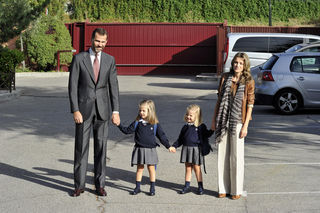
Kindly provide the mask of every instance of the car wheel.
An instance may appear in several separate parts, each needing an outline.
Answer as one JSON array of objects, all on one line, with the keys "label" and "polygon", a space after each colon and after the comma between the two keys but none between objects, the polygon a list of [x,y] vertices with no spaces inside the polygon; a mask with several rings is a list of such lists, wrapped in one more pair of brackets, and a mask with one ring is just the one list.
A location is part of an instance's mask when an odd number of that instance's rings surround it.
[{"label": "car wheel", "polygon": [[275,99],[274,106],[278,112],[279,112],[282,114],[287,114],[287,115],[296,113],[300,106],[302,101],[301,100],[299,95],[296,91],[290,90],[283,90],[276,95]]}]

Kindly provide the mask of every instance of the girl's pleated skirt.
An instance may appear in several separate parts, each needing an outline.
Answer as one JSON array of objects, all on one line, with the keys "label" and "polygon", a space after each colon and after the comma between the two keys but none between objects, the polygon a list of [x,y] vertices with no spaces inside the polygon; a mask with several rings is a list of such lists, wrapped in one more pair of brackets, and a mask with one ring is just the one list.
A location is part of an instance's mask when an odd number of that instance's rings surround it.
[{"label": "girl's pleated skirt", "polygon": [[203,157],[200,152],[200,148],[197,146],[183,146],[182,148],[180,160],[181,163],[190,163],[198,165],[202,165],[203,163]]},{"label": "girl's pleated skirt", "polygon": [[157,153],[156,148],[147,148],[134,146],[133,152],[132,153],[131,166],[141,164],[151,165],[155,165],[158,164],[158,157]]}]

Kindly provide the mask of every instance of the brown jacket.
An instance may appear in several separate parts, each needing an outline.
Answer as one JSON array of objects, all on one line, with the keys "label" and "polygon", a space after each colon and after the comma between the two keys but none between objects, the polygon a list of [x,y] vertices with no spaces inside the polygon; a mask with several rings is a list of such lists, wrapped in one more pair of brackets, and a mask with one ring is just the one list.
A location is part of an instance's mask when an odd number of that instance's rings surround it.
[{"label": "brown jacket", "polygon": [[[245,121],[247,110],[248,105],[252,105],[254,104],[255,96],[254,94],[255,86],[254,80],[251,80],[246,84],[244,94],[242,105],[242,123],[246,122]],[[221,91],[224,80],[227,78],[228,74],[229,73],[226,73],[222,75],[219,86],[218,91],[218,98],[217,102],[218,102],[217,106],[219,109],[221,98]],[[232,89],[236,90],[237,88],[237,86]],[[252,118],[251,116],[250,121]]]}]

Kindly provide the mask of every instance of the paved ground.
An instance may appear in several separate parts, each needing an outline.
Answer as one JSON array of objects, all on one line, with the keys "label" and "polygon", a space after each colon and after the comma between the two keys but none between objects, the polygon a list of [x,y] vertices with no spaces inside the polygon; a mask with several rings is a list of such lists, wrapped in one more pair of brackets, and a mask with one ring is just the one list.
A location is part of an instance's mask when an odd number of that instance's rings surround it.
[{"label": "paved ground", "polygon": [[[69,193],[73,190],[73,167],[74,129],[67,96],[67,73],[44,73],[40,74],[18,74],[17,79],[17,95],[13,97],[0,96],[0,212],[143,212],[302,212],[320,212],[320,138],[319,134],[320,124],[320,112],[316,110],[305,110],[294,116],[281,116],[276,114],[271,107],[255,106],[254,111],[254,119],[251,123],[245,149],[245,188],[247,196],[236,201],[217,198],[216,150],[206,158],[208,174],[204,175],[205,194],[201,196],[191,193],[184,195],[177,194],[184,182],[184,166],[179,163],[180,150],[175,154],[169,153],[163,146],[158,149],[160,162],[157,169],[156,196],[150,197],[143,193],[136,196],[128,195],[134,187],[135,177],[135,168],[130,167],[130,157],[133,145],[132,136],[123,135],[116,127],[110,127],[110,139],[108,143],[107,177],[106,177],[108,196],[104,198],[98,197],[93,193],[94,188],[92,179],[93,155],[89,156],[89,170],[87,179],[86,192],[78,198],[69,197]],[[182,76],[174,77],[119,76],[121,96],[121,108],[120,113],[122,122],[128,124],[135,118],[139,101],[146,98],[152,98],[156,104],[158,117],[170,141],[174,142],[183,124],[182,118],[187,104],[196,103],[202,107],[205,123],[209,125],[216,100],[216,83],[192,81],[193,77]],[[143,192],[149,191],[148,174],[145,170],[142,188]],[[196,180],[193,174],[192,184],[194,192],[196,191]],[[89,152],[92,154],[92,143]]]}]

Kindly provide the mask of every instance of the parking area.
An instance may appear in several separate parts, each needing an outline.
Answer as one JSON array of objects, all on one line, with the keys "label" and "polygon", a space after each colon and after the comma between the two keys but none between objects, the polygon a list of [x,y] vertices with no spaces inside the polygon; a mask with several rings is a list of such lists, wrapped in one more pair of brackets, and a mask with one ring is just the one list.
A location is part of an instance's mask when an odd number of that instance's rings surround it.
[{"label": "parking area", "polygon": [[[17,75],[18,96],[0,101],[0,212],[149,212],[253,212],[320,212],[320,204],[318,200],[320,194],[319,176],[320,172],[320,110],[304,110],[295,115],[286,116],[277,114],[271,106],[255,106],[253,116],[245,146],[245,195],[240,200],[222,199],[217,198],[217,151],[214,145],[214,151],[206,159],[207,174],[204,174],[205,195],[200,196],[195,193],[181,195],[177,193],[184,185],[184,165],[179,163],[181,148],[174,154],[170,153],[162,146],[157,148],[160,162],[157,169],[156,195],[152,198],[143,193],[133,197],[128,193],[135,187],[135,168],[130,166],[130,161],[133,144],[132,136],[123,134],[114,126],[110,126],[107,154],[107,197],[97,197],[94,193],[92,143],[90,144],[89,169],[85,194],[77,198],[70,197],[69,193],[73,190],[73,170],[74,126],[70,112],[67,91],[68,73],[44,73],[36,74]],[[160,122],[171,143],[176,140],[182,126],[185,109],[191,103],[199,104],[203,111],[204,123],[210,125],[216,100],[217,82],[207,81],[194,81],[192,76],[119,76],[120,92],[120,114],[123,124],[129,124],[136,117],[139,101],[146,98],[154,99]],[[141,190],[148,193],[149,188],[147,171],[145,170]],[[191,185],[196,193],[196,180],[193,174]],[[210,142],[214,142],[211,137]]]}]

